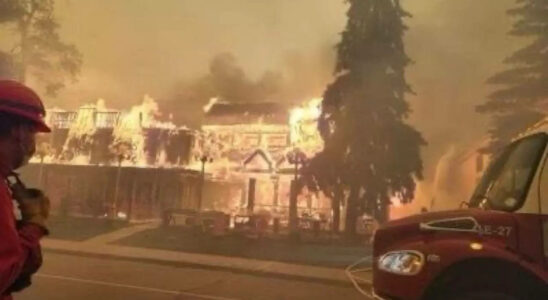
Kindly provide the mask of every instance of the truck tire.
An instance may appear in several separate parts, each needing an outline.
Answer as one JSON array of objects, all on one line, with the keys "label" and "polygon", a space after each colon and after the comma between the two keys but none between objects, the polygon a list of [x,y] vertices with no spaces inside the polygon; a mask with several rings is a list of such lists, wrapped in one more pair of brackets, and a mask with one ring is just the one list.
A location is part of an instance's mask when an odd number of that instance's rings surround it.
[{"label": "truck tire", "polygon": [[449,297],[450,300],[522,300],[522,299],[514,296],[492,291],[472,291],[474,292],[470,292],[464,293],[460,295],[456,295],[452,297]]}]

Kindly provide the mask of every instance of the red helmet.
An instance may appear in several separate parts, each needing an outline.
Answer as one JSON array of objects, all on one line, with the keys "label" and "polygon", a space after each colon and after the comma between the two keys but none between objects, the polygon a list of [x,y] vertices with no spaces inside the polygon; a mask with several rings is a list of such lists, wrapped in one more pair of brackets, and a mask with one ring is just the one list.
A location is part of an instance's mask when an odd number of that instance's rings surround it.
[{"label": "red helmet", "polygon": [[39,96],[30,88],[18,82],[11,80],[0,80],[0,111],[15,115],[26,119],[35,123],[39,132],[50,132],[51,130],[45,122],[44,119],[46,113],[45,112],[44,106]]}]

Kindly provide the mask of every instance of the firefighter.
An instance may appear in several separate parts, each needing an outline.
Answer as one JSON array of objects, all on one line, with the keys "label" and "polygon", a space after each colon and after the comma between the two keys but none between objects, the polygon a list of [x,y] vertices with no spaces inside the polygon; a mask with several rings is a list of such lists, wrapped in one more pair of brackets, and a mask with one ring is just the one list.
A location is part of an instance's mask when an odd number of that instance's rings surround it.
[{"label": "firefighter", "polygon": [[9,80],[0,80],[0,175],[2,179],[0,183],[0,300],[7,300],[12,299],[11,293],[22,289],[30,285],[30,275],[38,270],[42,262],[41,248],[39,243],[40,239],[48,233],[45,224],[49,214],[49,200],[39,192],[17,200],[18,207],[21,214],[20,220],[16,221],[13,198],[17,198],[14,189],[9,186],[8,178],[12,172],[27,163],[34,153],[35,149],[35,135],[39,132],[51,132],[44,121],[45,111],[41,99],[33,90],[17,82]]}]

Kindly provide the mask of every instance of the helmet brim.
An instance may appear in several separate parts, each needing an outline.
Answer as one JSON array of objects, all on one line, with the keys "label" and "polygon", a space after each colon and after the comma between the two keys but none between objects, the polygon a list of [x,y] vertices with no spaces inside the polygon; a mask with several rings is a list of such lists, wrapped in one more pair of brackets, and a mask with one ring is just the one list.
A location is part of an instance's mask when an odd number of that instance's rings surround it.
[{"label": "helmet brim", "polygon": [[52,131],[50,127],[44,122],[37,122],[36,124],[36,128],[38,132],[45,133],[50,133]]}]

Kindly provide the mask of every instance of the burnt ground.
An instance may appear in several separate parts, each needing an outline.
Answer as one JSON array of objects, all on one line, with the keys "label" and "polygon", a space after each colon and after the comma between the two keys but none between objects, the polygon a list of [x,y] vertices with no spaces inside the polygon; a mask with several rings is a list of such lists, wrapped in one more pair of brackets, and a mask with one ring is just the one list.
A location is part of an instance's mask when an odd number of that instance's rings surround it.
[{"label": "burnt ground", "polygon": [[259,239],[252,239],[234,234],[218,237],[197,233],[185,228],[173,226],[175,227],[161,227],[142,231],[114,243],[118,245],[166,250],[217,255],[284,262],[289,263],[338,268],[344,268],[359,259],[371,254],[370,247],[358,242],[349,243],[341,241],[319,242],[310,241],[302,242],[294,242],[281,238],[266,237]]},{"label": "burnt ground", "polygon": [[50,233],[49,238],[76,241],[82,241],[129,226],[127,222],[119,220],[111,220],[103,218],[71,217],[72,216],[51,216],[47,223]]}]

